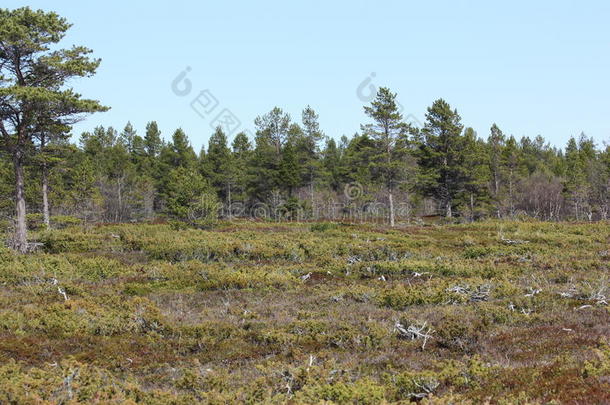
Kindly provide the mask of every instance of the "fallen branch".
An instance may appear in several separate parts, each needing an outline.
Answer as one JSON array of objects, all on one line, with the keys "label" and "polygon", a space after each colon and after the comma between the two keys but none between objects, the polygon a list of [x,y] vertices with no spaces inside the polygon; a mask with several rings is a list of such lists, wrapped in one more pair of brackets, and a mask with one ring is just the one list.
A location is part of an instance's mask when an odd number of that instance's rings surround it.
[{"label": "fallen branch", "polygon": [[63,297],[65,301],[69,300],[69,299],[65,291],[62,287],[59,286],[59,283],[57,279],[53,277],[52,281],[53,285],[57,286],[57,290],[59,294]]},{"label": "fallen branch", "polygon": [[537,288],[528,287],[528,289],[529,293],[525,294],[525,297],[533,297],[541,292],[542,292],[542,290]]},{"label": "fallen branch", "polygon": [[522,240],[514,239],[516,240],[508,239],[507,239],[502,236],[501,239],[502,242],[507,245],[513,245],[526,244],[530,242],[526,240]]},{"label": "fallen branch", "polygon": [[409,393],[409,396],[415,399],[422,399],[427,397],[430,395],[439,387],[440,383],[435,379],[427,379],[425,380],[421,380],[419,381],[413,380],[414,385],[420,389],[421,389],[421,392],[415,393],[413,392]]},{"label": "fallen branch", "polygon": [[446,292],[450,292],[462,295],[468,296],[471,302],[479,302],[488,300],[491,292],[492,286],[489,284],[483,284],[473,289],[468,285],[457,285],[446,289]]},{"label": "fallen branch", "polygon": [[427,322],[425,322],[421,325],[412,324],[405,328],[405,326],[398,321],[395,324],[394,329],[400,337],[412,340],[422,339],[423,342],[421,347],[423,351],[428,340],[432,338],[434,331],[431,327],[427,326]]},{"label": "fallen branch", "polygon": [[601,281],[598,287],[594,287],[589,283],[585,283],[585,287],[579,291],[573,283],[568,290],[559,293],[560,297],[574,299],[582,301],[594,302],[595,304],[600,306],[604,305],[608,305],[607,286],[605,282]]}]

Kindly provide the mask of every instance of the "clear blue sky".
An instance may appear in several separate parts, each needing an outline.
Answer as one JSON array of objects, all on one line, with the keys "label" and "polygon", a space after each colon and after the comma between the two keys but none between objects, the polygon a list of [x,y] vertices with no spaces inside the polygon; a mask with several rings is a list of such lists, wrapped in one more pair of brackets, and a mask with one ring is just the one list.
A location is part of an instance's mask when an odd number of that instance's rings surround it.
[{"label": "clear blue sky", "polygon": [[[189,104],[205,88],[219,101],[215,113],[226,107],[242,122],[241,129],[253,129],[253,119],[278,105],[299,120],[302,108],[309,103],[319,114],[321,125],[328,136],[352,135],[366,119],[356,88],[373,72],[373,85],[388,86],[397,93],[405,112],[423,120],[426,108],[437,98],[444,98],[461,113],[465,125],[474,127],[480,136],[487,136],[494,121],[508,134],[535,136],[540,134],[557,146],[563,146],[569,137],[583,131],[601,143],[610,140],[610,1],[517,1],[509,2],[471,1],[285,1],[125,1],[83,2],[58,0],[25,2],[5,0],[1,7],[13,8],[23,6],[55,10],[74,24],[64,44],[88,45],[103,62],[96,77],[77,81],[73,86],[87,97],[99,99],[113,110],[91,116],[74,128],[76,134],[101,124],[121,129],[129,119],[142,135],[146,121],[157,120],[166,139],[179,126],[187,132],[197,150],[210,137],[212,116],[200,117]],[[192,90],[188,96],[179,97],[170,89],[173,79],[188,66]]]}]

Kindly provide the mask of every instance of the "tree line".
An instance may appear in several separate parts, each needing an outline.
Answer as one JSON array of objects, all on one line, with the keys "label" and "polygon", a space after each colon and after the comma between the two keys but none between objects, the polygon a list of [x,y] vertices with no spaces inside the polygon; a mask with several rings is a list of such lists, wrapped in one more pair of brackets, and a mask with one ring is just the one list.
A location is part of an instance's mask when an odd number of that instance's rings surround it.
[{"label": "tree line", "polygon": [[610,147],[597,144],[584,134],[571,138],[563,150],[552,146],[540,136],[516,138],[505,134],[495,123],[485,135],[463,125],[459,112],[442,99],[432,102],[421,129],[406,122],[400,111],[396,93],[381,87],[370,105],[363,106],[365,118],[360,131],[337,140],[321,131],[317,113],[308,105],[296,120],[278,106],[256,118],[254,140],[241,132],[230,140],[220,126],[209,138],[208,144],[196,153],[183,129],[178,129],[166,140],[154,120],[138,131],[129,123],[121,130],[101,126],[80,135],[77,143],[72,142],[71,126],[86,114],[108,110],[96,100],[84,99],[66,85],[71,78],[93,76],[101,60],[89,57],[91,50],[77,45],[69,49],[55,49],[71,25],[55,13],[24,9],[0,10],[0,193],[0,214],[14,220],[16,250],[26,251],[26,212],[39,213],[45,225],[52,226],[52,215],[77,217],[90,222],[124,222],[168,218],[203,225],[217,217],[263,217],[277,220],[358,219],[384,221],[389,224],[429,215],[466,220],[527,216],[545,220],[607,220],[610,207]]},{"label": "tree line", "polygon": [[[51,214],[76,216],[94,222],[143,221],[163,217],[196,222],[210,217],[263,216],[273,219],[314,219],[365,218],[394,222],[426,215],[435,215],[473,220],[484,218],[512,218],[525,215],[544,220],[606,220],[610,206],[610,148],[599,149],[593,140],[583,135],[570,139],[564,150],[550,146],[542,137],[517,139],[506,135],[495,123],[485,138],[462,124],[459,113],[441,98],[428,108],[423,128],[417,128],[404,122],[397,106],[396,95],[386,88],[381,88],[372,104],[363,108],[369,120],[357,134],[337,140],[322,133],[316,112],[308,105],[297,123],[278,106],[255,119],[256,135],[250,140],[243,131],[230,140],[219,126],[197,154],[183,130],[178,128],[166,142],[154,121],[149,122],[140,134],[129,122],[121,131],[102,127],[81,134],[77,144],[71,143],[67,133],[48,134],[46,144],[30,145],[37,150],[25,164],[26,201],[30,211],[43,213],[45,223]],[[15,180],[8,157],[5,153],[0,161],[0,188],[10,196]],[[14,205],[5,201],[3,209],[9,216]]]}]

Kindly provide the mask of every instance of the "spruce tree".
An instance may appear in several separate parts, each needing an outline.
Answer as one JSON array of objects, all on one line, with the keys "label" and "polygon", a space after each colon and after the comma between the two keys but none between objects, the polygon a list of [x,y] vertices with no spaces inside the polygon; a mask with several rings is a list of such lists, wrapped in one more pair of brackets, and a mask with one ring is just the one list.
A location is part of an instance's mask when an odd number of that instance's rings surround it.
[{"label": "spruce tree", "polygon": [[495,206],[496,214],[500,218],[500,189],[502,181],[501,170],[502,154],[502,150],[505,141],[505,137],[500,128],[494,123],[491,128],[487,143],[489,154],[488,160],[491,177],[491,188]]},{"label": "spruce tree", "polygon": [[502,152],[502,170],[506,179],[506,191],[508,203],[507,211],[511,218],[516,214],[517,191],[517,185],[525,169],[522,163],[522,157],[520,148],[514,136],[510,136],[506,141],[505,145]]},{"label": "spruce tree", "polygon": [[165,145],[161,152],[160,158],[162,163],[171,170],[171,168],[184,167],[190,168],[194,167],[197,161],[197,156],[192,147],[187,136],[181,128],[179,128],[172,134],[172,141]]},{"label": "spruce tree", "polygon": [[333,138],[328,139],[325,147],[322,153],[322,164],[323,176],[327,185],[334,191],[339,191],[341,184],[341,154],[336,142]]},{"label": "spruce tree", "polygon": [[466,128],[464,132],[464,169],[466,176],[462,198],[462,205],[466,207],[471,221],[484,215],[484,211],[488,206],[490,196],[488,192],[488,187],[491,176],[489,158],[487,151],[487,146],[483,140],[478,138],[476,133],[473,128]]},{"label": "spruce tree", "polygon": [[419,186],[424,196],[432,197],[439,201],[445,212],[445,216],[450,219],[453,215],[453,207],[455,203],[455,199],[459,193],[464,191],[467,178],[464,165],[465,149],[464,137],[461,135],[462,131],[461,117],[456,110],[452,110],[449,104],[442,99],[435,101],[426,114],[426,123],[422,131],[422,136],[417,154],[419,167]]},{"label": "spruce tree", "polygon": [[235,194],[234,201],[238,201],[244,203],[247,198],[246,189],[248,182],[248,168],[251,163],[252,153],[252,146],[250,141],[244,132],[240,132],[235,137],[231,146],[232,148],[232,157],[234,164],[235,176],[234,174]]},{"label": "spruce tree", "polygon": [[288,197],[292,197],[294,189],[300,184],[300,170],[295,149],[291,142],[288,142],[283,149],[282,158],[278,170],[279,177],[281,180],[282,187],[286,192]]},{"label": "spruce tree", "polygon": [[163,142],[161,137],[161,133],[156,122],[152,121],[146,124],[146,130],[144,140],[144,145],[146,153],[149,158],[156,158],[159,154],[163,146]]},{"label": "spruce tree", "polygon": [[223,201],[230,207],[232,202],[232,194],[235,178],[235,166],[233,156],[227,144],[227,138],[221,127],[217,127],[214,134],[209,139],[207,154],[206,158],[210,181],[212,185],[216,190]]}]

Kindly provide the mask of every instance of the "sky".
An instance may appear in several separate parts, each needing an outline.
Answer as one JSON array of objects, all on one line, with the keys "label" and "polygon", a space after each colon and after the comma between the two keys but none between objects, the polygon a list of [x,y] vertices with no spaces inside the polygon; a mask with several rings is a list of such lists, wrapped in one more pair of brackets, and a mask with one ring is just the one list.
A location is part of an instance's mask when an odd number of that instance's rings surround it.
[{"label": "sky", "polygon": [[417,125],[424,121],[426,108],[441,97],[459,111],[464,125],[473,127],[481,137],[487,137],[494,122],[507,134],[518,137],[543,135],[552,145],[563,147],[569,138],[583,132],[601,144],[610,140],[610,1],[523,1],[501,2],[456,0],[452,1],[318,1],[117,1],[91,2],[58,0],[29,2],[4,0],[1,7],[53,10],[73,24],[62,45],[87,45],[102,62],[95,77],[75,80],[69,84],[85,97],[99,100],[112,110],[91,115],[74,127],[75,137],[100,125],[122,129],[129,120],[142,136],[147,122],[155,119],[167,140],[178,126],[184,129],[197,151],[209,138],[215,125],[222,124],[232,137],[241,130],[254,133],[254,118],[278,106],[300,122],[302,109],[309,105],[317,111],[324,134],[336,138],[354,133],[368,120],[362,110],[378,87],[386,86],[396,93],[405,119]]}]

